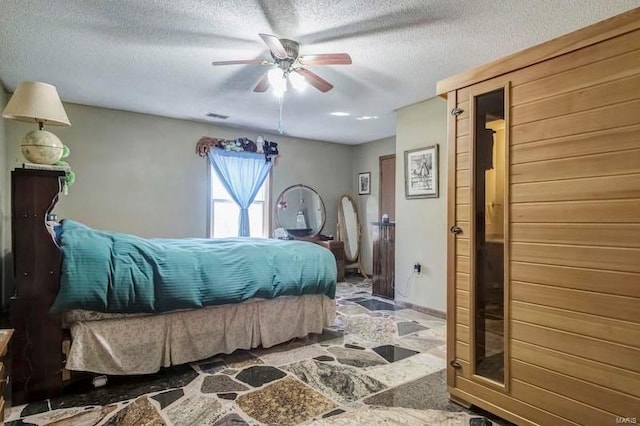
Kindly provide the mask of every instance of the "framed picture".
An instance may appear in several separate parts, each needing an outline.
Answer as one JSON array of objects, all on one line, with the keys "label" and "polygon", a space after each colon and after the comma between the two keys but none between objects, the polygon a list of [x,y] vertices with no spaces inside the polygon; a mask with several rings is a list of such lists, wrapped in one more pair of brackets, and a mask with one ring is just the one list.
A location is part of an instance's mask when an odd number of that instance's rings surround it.
[{"label": "framed picture", "polygon": [[416,198],[437,198],[439,195],[439,174],[438,151],[438,144],[427,147],[405,151],[405,198],[409,199]]},{"label": "framed picture", "polygon": [[367,195],[371,194],[371,173],[369,172],[365,172],[363,173],[359,173],[358,176],[358,194],[361,195]]}]

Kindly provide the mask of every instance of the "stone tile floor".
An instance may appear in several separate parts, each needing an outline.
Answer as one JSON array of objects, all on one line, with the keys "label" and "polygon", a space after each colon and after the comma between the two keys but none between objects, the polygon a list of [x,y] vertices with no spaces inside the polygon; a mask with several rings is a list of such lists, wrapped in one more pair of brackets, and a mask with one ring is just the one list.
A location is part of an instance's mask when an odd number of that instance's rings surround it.
[{"label": "stone tile floor", "polygon": [[62,397],[12,408],[6,419],[8,426],[36,424],[71,425],[255,425],[259,424],[370,425],[376,424],[437,425],[484,425],[492,422],[448,401],[446,392],[445,361],[445,320],[409,309],[404,309],[387,300],[372,298],[370,284],[353,278],[352,282],[339,284],[336,298],[338,315],[335,323],[320,335],[312,335],[270,348],[240,351],[187,365],[172,367],[152,376],[110,377],[107,387],[68,389]]}]

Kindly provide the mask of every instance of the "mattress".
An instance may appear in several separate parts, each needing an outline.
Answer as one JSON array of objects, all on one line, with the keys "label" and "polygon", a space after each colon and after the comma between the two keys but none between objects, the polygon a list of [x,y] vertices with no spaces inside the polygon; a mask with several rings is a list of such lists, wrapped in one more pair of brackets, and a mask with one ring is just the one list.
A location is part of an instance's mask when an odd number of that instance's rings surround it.
[{"label": "mattress", "polygon": [[284,296],[268,300],[255,299],[241,303],[159,314],[109,314],[81,311],[64,315],[72,334],[72,342],[65,367],[70,370],[85,371],[111,375],[149,374],[157,372],[160,368],[205,359],[221,353],[229,354],[238,349],[248,349],[260,346],[267,348],[312,333],[322,333],[323,328],[333,324],[336,314],[335,301],[322,293],[298,296]]}]

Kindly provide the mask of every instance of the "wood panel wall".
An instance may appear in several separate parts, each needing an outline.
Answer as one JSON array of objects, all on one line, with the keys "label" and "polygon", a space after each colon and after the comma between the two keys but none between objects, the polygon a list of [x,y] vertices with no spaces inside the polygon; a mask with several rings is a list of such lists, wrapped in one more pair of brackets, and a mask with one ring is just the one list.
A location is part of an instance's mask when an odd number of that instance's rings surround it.
[{"label": "wood panel wall", "polygon": [[[450,161],[450,180],[455,182],[449,220],[464,230],[453,242],[454,272],[450,275],[455,285],[449,309],[454,312],[450,349],[462,367],[449,382],[451,395],[479,405],[520,424],[568,424],[591,425],[615,424],[617,417],[640,417],[640,29],[448,94],[450,103],[464,110],[449,129],[456,132],[449,142],[455,155]],[[472,189],[470,173],[470,94],[503,82],[511,82],[510,115],[510,271],[510,381],[506,393],[487,387],[471,376],[469,331],[470,306],[470,204]]]}]

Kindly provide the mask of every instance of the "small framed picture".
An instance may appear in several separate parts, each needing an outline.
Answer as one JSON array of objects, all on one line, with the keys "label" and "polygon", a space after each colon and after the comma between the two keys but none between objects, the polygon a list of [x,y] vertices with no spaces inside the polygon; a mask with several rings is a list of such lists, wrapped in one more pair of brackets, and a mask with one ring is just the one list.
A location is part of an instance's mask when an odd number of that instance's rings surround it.
[{"label": "small framed picture", "polygon": [[439,174],[438,151],[438,144],[427,147],[405,151],[405,198],[409,199],[416,198],[437,198],[439,195]]},{"label": "small framed picture", "polygon": [[371,173],[369,172],[365,172],[363,173],[359,173],[358,176],[358,194],[361,195],[367,195],[371,194],[371,189],[370,185],[371,181]]}]

